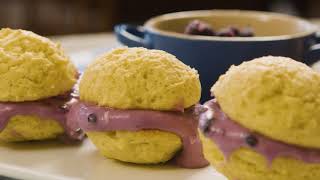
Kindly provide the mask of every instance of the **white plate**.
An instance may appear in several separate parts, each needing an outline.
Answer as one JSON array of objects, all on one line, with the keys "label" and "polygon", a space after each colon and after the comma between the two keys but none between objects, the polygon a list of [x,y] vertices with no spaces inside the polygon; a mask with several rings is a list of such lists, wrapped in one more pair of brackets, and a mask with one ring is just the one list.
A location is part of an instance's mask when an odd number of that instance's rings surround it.
[{"label": "white plate", "polygon": [[87,138],[81,145],[64,145],[58,142],[53,141],[45,142],[20,143],[16,144],[0,144],[0,174],[10,177],[29,180],[103,180],[160,180],[226,180],[223,176],[216,172],[213,168],[209,167],[200,169],[184,169],[168,165],[146,166],[129,164],[107,159],[100,155],[94,146]]},{"label": "white plate", "polygon": [[[151,180],[226,180],[225,178],[210,167],[199,169],[184,169],[168,165],[156,166],[146,166],[129,164],[107,159],[100,155],[94,146],[87,138],[82,144],[74,146],[68,145],[64,145],[58,142],[52,141],[11,144],[0,144],[0,174],[9,177],[27,180]],[[71,58],[82,72],[89,62],[108,48],[105,48],[75,53],[70,54]]]}]

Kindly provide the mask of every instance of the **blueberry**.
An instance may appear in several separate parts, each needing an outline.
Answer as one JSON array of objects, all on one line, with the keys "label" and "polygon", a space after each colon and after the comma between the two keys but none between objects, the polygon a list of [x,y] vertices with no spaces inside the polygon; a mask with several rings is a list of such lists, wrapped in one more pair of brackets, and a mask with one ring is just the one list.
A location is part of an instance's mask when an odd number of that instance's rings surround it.
[{"label": "blueberry", "polygon": [[246,143],[250,146],[253,147],[257,145],[258,144],[258,140],[255,136],[251,135],[248,135],[245,139]]},{"label": "blueberry", "polygon": [[227,28],[231,29],[229,30],[233,32],[235,36],[238,36],[240,32],[239,28],[232,26],[231,26]]},{"label": "blueberry", "polygon": [[59,108],[63,113],[67,113],[69,110],[68,106],[65,104],[61,106],[59,106]]},{"label": "blueberry", "polygon": [[236,36],[236,35],[233,29],[229,27],[230,28],[223,28],[218,31],[216,35],[218,36],[225,37],[232,37]]},{"label": "blueberry", "polygon": [[81,133],[83,132],[81,128],[77,128],[75,131],[75,132],[80,134]]},{"label": "blueberry", "polygon": [[211,124],[212,119],[204,119],[204,121],[203,119],[199,125],[199,127],[202,131],[203,132],[205,133],[209,131]]},{"label": "blueberry", "polygon": [[212,123],[214,120],[214,112],[211,110],[206,110],[206,112],[200,117],[199,126],[200,130],[205,133],[209,131]]},{"label": "blueberry", "polygon": [[91,114],[89,114],[88,117],[88,122],[92,123],[96,123],[97,121],[97,116],[93,113]]},{"label": "blueberry", "polygon": [[185,34],[194,35],[201,35],[210,36],[214,36],[215,34],[212,27],[208,24],[204,22],[197,20],[193,20],[187,25],[184,32]]},{"label": "blueberry", "polygon": [[241,29],[239,33],[239,36],[242,37],[253,37],[254,36],[254,32],[252,28],[248,27],[245,27]]}]

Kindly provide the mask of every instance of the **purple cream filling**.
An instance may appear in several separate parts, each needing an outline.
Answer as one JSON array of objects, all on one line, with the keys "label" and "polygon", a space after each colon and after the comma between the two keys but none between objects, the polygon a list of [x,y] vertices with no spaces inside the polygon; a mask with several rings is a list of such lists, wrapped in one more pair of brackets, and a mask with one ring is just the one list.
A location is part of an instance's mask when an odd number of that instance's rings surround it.
[{"label": "purple cream filling", "polygon": [[184,112],[170,112],[146,110],[122,110],[103,107],[84,103],[79,101],[78,103],[74,103],[68,114],[68,118],[77,120],[81,129],[82,129],[86,132],[91,131],[102,131],[100,132],[123,130],[130,131],[134,131],[155,129],[173,133],[181,137],[183,144],[183,150],[177,154],[173,161],[181,167],[190,168],[200,168],[208,165],[208,163],[203,156],[201,143],[198,136],[197,129],[198,122],[193,110],[190,109]]},{"label": "purple cream filling", "polygon": [[303,161],[307,163],[320,163],[320,150],[313,149],[309,148],[301,147],[294,145],[287,144],[279,141],[274,140],[260,134],[254,132],[244,127],[232,120],[221,110],[219,104],[214,100],[210,100],[203,105],[208,109],[206,111],[200,114],[199,127],[206,137],[210,138],[218,147],[223,153],[227,160],[232,153],[242,147],[250,148],[260,154],[264,155],[269,162],[271,164],[274,159],[278,157],[288,157],[296,159]]},{"label": "purple cream filling", "polygon": [[[23,102],[19,102],[15,103],[11,102],[6,102],[0,103],[0,131],[4,130],[11,117],[18,115],[24,115],[37,116],[44,119],[51,119],[55,120],[64,128],[65,132],[60,138],[66,142],[81,140],[84,138],[84,134],[81,130],[77,125],[77,124],[74,120],[66,118],[66,114],[71,105],[74,100],[70,96],[66,96],[62,95],[63,96],[59,96],[37,101]],[[14,132],[11,132],[15,135],[21,135]]]}]

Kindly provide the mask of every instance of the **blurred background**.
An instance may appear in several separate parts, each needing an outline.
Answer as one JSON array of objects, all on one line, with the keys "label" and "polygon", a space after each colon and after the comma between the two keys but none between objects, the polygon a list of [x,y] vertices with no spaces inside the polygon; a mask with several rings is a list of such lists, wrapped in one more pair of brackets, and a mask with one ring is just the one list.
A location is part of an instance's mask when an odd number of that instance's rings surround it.
[{"label": "blurred background", "polygon": [[105,0],[0,0],[0,27],[22,28],[36,32],[43,35],[56,35],[80,33],[88,33],[112,31],[113,26],[118,23],[128,22],[132,23],[141,24],[150,17],[164,13],[188,10],[211,9],[237,9],[256,10],[271,11],[291,14],[307,18],[315,18],[320,17],[320,1],[318,0],[236,0],[201,0],[197,1],[179,0],[159,0],[155,1],[145,0]]}]

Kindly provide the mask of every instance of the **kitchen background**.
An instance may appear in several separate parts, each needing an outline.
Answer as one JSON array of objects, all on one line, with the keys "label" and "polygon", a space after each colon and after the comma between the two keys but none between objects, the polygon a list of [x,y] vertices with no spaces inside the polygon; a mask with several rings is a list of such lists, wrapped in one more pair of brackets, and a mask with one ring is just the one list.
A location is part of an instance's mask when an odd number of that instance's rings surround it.
[{"label": "kitchen background", "polygon": [[308,18],[315,18],[320,17],[320,1],[316,0],[243,0],[201,0],[197,1],[179,0],[102,0],[0,0],[0,27],[6,27],[27,29],[43,35],[55,35],[81,33],[87,33],[111,31],[114,25],[121,22],[127,22],[141,24],[150,17],[164,13],[187,10],[210,9],[240,9],[257,10],[272,11],[296,15]]}]

